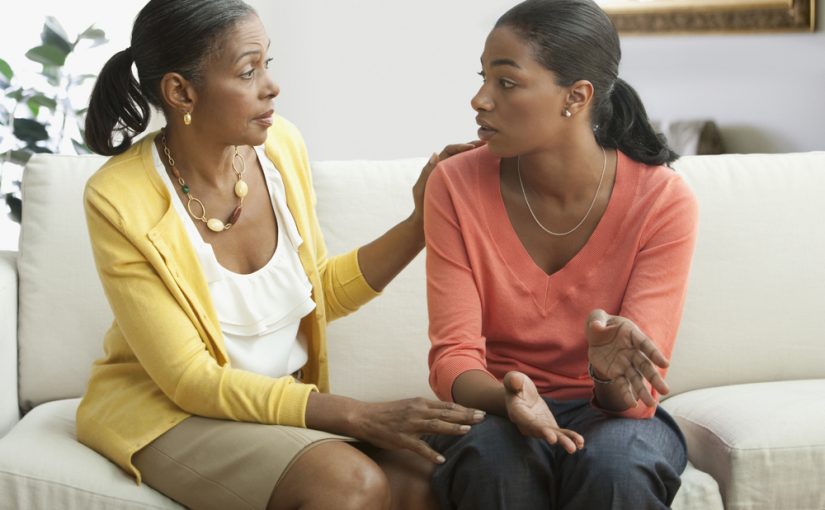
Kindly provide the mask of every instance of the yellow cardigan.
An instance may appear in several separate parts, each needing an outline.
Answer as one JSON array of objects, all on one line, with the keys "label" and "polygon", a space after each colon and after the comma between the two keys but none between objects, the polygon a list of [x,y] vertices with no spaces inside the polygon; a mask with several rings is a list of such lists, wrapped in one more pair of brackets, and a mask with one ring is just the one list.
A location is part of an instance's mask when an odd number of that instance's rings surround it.
[{"label": "yellow cardigan", "polygon": [[303,369],[304,385],[290,377],[274,378],[231,368],[206,280],[182,222],[172,206],[171,197],[153,165],[153,141],[157,133],[149,135],[121,155],[111,158],[87,183],[83,200],[97,269],[115,319],[104,340],[104,357],[93,364],[89,385],[77,411],[77,439],[107,457],[140,480],[140,474],[130,461],[133,454],[190,415],[232,420],[303,427],[307,399],[311,391],[329,391],[325,323],[352,312],[377,295],[364,279],[357,262],[357,250],[329,259],[315,211],[315,198],[305,146],[298,130],[284,118],[276,117],[264,149],[283,177],[288,205],[303,241],[298,254],[312,286],[316,310],[302,320],[300,327],[308,339],[309,361]]}]

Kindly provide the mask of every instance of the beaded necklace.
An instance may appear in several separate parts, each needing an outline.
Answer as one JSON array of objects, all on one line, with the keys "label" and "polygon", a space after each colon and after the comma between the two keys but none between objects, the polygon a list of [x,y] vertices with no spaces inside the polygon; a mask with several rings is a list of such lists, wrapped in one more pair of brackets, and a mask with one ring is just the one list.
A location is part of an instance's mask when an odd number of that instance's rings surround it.
[{"label": "beaded necklace", "polygon": [[[242,178],[245,168],[245,161],[239,152],[238,147],[234,145],[234,153],[232,161],[232,168],[238,178],[234,188],[234,194],[238,199],[238,203],[226,223],[217,218],[207,218],[205,207],[202,201],[192,195],[189,187],[183,179],[175,166],[175,162],[167,145],[165,130],[161,130],[161,142],[172,173],[177,180],[183,193],[187,199],[187,210],[193,218],[202,222],[212,231],[218,233],[230,229],[238,220],[242,211],[244,198],[248,193],[248,186]],[[241,165],[240,171],[236,166],[235,159],[240,159]],[[200,215],[196,214],[193,209],[193,205],[200,208]]]}]

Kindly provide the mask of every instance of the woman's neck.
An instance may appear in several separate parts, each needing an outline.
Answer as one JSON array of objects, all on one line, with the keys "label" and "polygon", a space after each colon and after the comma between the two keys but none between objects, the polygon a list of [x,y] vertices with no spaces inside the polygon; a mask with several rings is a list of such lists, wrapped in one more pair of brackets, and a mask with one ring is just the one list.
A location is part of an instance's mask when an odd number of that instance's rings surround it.
[{"label": "woman's neck", "polygon": [[513,170],[520,172],[523,183],[534,194],[558,200],[562,204],[592,197],[593,191],[603,177],[609,169],[608,155],[591,136],[590,140],[576,143],[573,139],[561,149],[557,147],[552,150],[538,151],[520,156],[512,162]]},{"label": "woman's neck", "polygon": [[[167,126],[164,130],[166,144],[178,170],[187,182],[196,182],[200,184],[219,188],[226,182],[227,176],[233,176],[232,167],[234,152],[234,146],[212,141],[207,136],[203,136],[195,129],[190,127],[174,129]],[[157,142],[160,152],[164,157],[164,163],[168,164],[162,143],[162,136],[158,136]]]}]

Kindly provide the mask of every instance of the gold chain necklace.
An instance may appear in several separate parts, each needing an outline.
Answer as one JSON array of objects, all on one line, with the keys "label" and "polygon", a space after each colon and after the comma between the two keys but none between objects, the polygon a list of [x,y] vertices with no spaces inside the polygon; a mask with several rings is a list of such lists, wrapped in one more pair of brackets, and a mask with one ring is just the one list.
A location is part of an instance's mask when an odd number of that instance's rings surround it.
[{"label": "gold chain necklace", "polygon": [[603,166],[599,183],[593,198],[587,211],[580,221],[571,229],[565,232],[560,233],[554,232],[545,227],[539,220],[531,207],[526,194],[525,189],[520,171],[520,156],[517,160],[517,172],[524,200],[531,215],[538,226],[548,234],[558,237],[564,237],[576,231],[586,220],[593,208],[597,200],[600,189],[601,188],[606,168],[606,153],[604,148],[602,146],[603,156]]},{"label": "gold chain necklace", "polygon": [[[234,146],[234,153],[232,161],[232,168],[237,177],[237,181],[234,187],[234,193],[238,200],[238,204],[233,211],[226,223],[216,218],[207,218],[205,207],[202,201],[192,195],[189,187],[181,176],[175,165],[175,162],[167,145],[165,130],[161,130],[161,142],[172,173],[177,180],[183,193],[187,199],[187,209],[192,217],[206,224],[209,229],[214,232],[222,232],[231,228],[238,220],[242,211],[244,198],[248,193],[248,186],[242,178],[242,176],[245,171],[245,162],[243,158],[240,154],[237,146]],[[235,161],[238,158],[241,162],[241,170],[237,169]],[[194,205],[200,208],[200,215],[196,214],[192,206]]]}]

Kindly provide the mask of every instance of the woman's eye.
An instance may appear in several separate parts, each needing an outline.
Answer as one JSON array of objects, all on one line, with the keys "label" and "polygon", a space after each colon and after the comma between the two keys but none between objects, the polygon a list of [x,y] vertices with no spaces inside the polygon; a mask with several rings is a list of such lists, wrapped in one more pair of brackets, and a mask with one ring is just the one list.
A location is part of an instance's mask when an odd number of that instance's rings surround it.
[{"label": "woman's eye", "polygon": [[477,73],[482,79],[483,82],[486,82],[486,76],[484,72],[485,71],[481,71]]},{"label": "woman's eye", "polygon": [[507,89],[513,88],[516,84],[506,79],[503,79],[499,81],[499,82],[502,87],[502,88]]},{"label": "woman's eye", "polygon": [[255,70],[253,69],[250,70],[242,74],[241,77],[244,79],[250,79],[253,77]]},{"label": "woman's eye", "polygon": [[264,67],[268,70],[270,65],[273,60],[273,58],[269,58],[265,60]]}]

